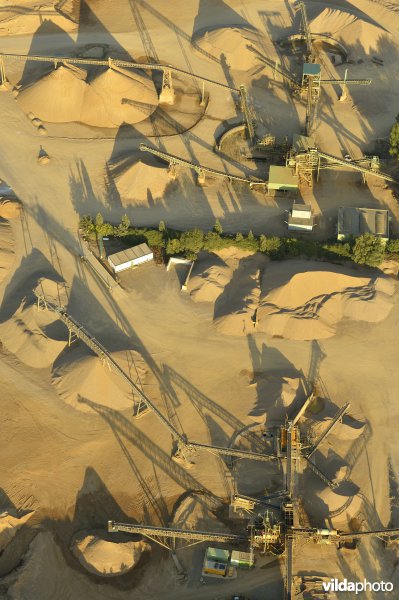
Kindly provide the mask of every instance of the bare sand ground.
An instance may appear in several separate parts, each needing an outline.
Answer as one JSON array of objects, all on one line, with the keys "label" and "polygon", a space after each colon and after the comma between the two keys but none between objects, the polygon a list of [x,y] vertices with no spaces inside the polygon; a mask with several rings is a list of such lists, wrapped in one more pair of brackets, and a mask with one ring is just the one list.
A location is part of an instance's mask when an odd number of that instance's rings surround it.
[{"label": "bare sand ground", "polygon": [[[152,414],[134,421],[130,407],[101,401],[99,391],[86,400],[87,411],[78,411],[61,397],[52,377],[61,332],[34,315],[33,292],[41,278],[67,282],[67,310],[114,353],[135,349],[149,366],[155,381],[147,392],[178,429],[192,439],[224,446],[236,431],[253,422],[253,411],[273,412],[275,420],[285,418],[286,406],[278,401],[284,383],[312,374],[312,366],[322,357],[319,374],[332,410],[350,400],[352,416],[367,424],[360,440],[332,438],[322,448],[316,462],[333,475],[348,465],[352,496],[362,493],[360,521],[369,527],[385,527],[391,521],[389,465],[394,477],[399,470],[396,436],[399,414],[396,398],[399,387],[396,350],[399,314],[397,294],[387,318],[373,325],[347,320],[337,325],[336,334],[322,342],[274,338],[263,332],[227,337],[213,327],[213,307],[182,296],[177,279],[152,265],[122,275],[122,286],[109,294],[80,261],[81,245],[77,232],[79,216],[100,211],[116,223],[126,211],[135,224],[156,224],[162,219],[172,226],[212,226],[218,216],[226,230],[284,232],[284,213],[291,203],[222,183],[203,188],[196,186],[191,172],[182,172],[159,203],[152,201],[150,180],[147,203],[128,206],[104,184],[104,166],[137,151],[139,142],[157,143],[154,130],[144,137],[134,129],[121,128],[117,135],[71,126],[43,139],[9,92],[0,95],[3,116],[0,177],[10,185],[24,206],[23,214],[12,222],[12,238],[5,238],[1,289],[0,339],[3,343],[0,376],[3,422],[0,475],[1,510],[35,510],[27,525],[19,529],[0,557],[1,592],[9,598],[36,600],[77,597],[126,599],[131,596],[199,599],[243,593],[255,600],[282,592],[281,566],[244,573],[234,582],[199,583],[203,549],[177,552],[184,567],[190,571],[187,584],[178,583],[170,555],[156,548],[132,571],[109,582],[88,573],[70,551],[71,540],[78,531],[104,528],[108,519],[170,524],[175,502],[185,491],[201,489],[225,502],[233,491],[233,479],[227,466],[212,455],[198,454],[190,471],[170,459],[173,440]],[[247,84],[264,128],[281,137],[301,129],[305,108],[294,103],[280,82],[270,82],[272,68],[256,72],[258,62],[246,72],[224,72],[219,60],[211,61],[189,45],[193,33],[207,28],[252,25],[270,42],[293,31],[293,4],[272,0],[266,10],[259,0],[182,3],[141,1],[140,7],[158,59],[218,80]],[[356,38],[345,40],[351,51],[350,77],[373,77],[373,87],[351,91],[352,102],[338,103],[336,90],[323,91],[317,134],[319,146],[332,153],[359,156],[379,138],[385,138],[397,112],[398,85],[392,74],[398,56],[398,15],[371,1],[347,3],[347,10],[375,22],[389,32],[366,49]],[[29,30],[13,23],[9,36],[1,38],[3,52],[70,54],[92,43],[108,44],[114,55],[146,56],[129,2],[87,2],[80,26],[70,33],[50,21]],[[207,113],[188,134],[160,138],[167,151],[229,172],[262,174],[255,164],[240,165],[211,151],[225,121],[240,122],[230,91],[211,87]],[[319,215],[321,237],[333,231],[337,205],[390,207],[394,232],[398,232],[398,209],[390,190],[382,183],[360,185],[357,174],[322,173],[321,184],[305,194]],[[376,540],[363,543],[358,553],[337,552],[334,548],[306,546],[297,553],[296,570],[335,576],[366,576],[369,580],[390,579],[395,557]],[[236,472],[241,493],[258,493],[281,486],[280,471],[241,462]],[[318,480],[306,471],[299,479],[309,501],[309,520],[317,527],[330,519]],[[7,73],[12,84],[40,73],[37,66],[14,62]],[[342,76],[345,66],[334,66],[324,57],[327,75]],[[52,158],[44,168],[36,162],[41,144]],[[353,514],[349,511],[340,522],[349,528]],[[274,45],[269,58],[285,60]],[[383,66],[372,61],[373,54],[384,60]],[[289,263],[280,263],[282,273],[289,269]],[[275,390],[269,397],[263,390]]]}]

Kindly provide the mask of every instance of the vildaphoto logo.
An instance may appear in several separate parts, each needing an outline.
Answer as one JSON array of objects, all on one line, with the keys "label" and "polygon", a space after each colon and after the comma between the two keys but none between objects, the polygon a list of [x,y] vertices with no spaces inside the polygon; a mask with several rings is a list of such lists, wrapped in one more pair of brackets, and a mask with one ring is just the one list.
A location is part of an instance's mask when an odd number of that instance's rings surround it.
[{"label": "vildaphoto logo", "polygon": [[354,592],[357,594],[367,591],[380,592],[393,592],[393,583],[381,581],[377,582],[370,582],[364,579],[363,581],[350,581],[345,578],[344,580],[332,579],[327,582],[323,582],[324,591],[329,592],[341,592],[346,591]]}]

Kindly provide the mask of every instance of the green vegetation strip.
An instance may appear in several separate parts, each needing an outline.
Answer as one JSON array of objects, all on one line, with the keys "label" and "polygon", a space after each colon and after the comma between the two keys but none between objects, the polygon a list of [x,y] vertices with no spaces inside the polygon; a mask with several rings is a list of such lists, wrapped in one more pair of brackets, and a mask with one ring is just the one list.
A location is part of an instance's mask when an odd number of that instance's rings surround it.
[{"label": "green vegetation strip", "polygon": [[86,237],[93,239],[97,239],[101,255],[103,255],[102,237],[109,236],[120,238],[127,247],[146,242],[151,248],[165,251],[167,255],[181,255],[191,260],[195,260],[201,250],[210,252],[232,247],[253,252],[261,252],[276,260],[304,256],[314,259],[322,259],[334,262],[351,261],[355,263],[376,267],[385,259],[399,260],[399,239],[391,239],[385,244],[380,238],[368,233],[346,242],[328,241],[318,241],[310,239],[269,236],[262,234],[256,237],[250,230],[248,234],[225,234],[219,221],[216,221],[212,231],[205,232],[198,228],[182,231],[168,228],[162,220],[157,228],[133,227],[125,214],[119,226],[105,222],[100,212],[96,217],[84,216],[80,221],[80,227]]}]

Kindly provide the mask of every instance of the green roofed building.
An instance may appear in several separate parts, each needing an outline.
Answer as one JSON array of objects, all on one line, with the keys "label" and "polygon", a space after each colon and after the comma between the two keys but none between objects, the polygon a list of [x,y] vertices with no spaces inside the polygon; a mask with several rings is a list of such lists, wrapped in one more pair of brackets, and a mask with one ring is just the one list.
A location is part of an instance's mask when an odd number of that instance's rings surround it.
[{"label": "green roofed building", "polygon": [[268,190],[273,190],[290,191],[298,189],[298,176],[294,173],[292,168],[288,167],[271,165],[269,172],[268,186]]}]

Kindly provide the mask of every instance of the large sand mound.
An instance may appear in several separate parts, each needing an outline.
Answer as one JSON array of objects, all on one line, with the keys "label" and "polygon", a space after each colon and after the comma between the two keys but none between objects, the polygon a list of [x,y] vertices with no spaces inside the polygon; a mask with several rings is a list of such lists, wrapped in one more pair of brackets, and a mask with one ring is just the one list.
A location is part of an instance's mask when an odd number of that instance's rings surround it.
[{"label": "large sand mound", "polygon": [[15,256],[14,251],[14,238],[12,229],[9,223],[5,221],[0,221],[0,283],[6,278],[11,268],[14,261]]},{"label": "large sand mound", "polygon": [[50,366],[65,347],[67,340],[67,330],[57,318],[56,314],[49,311],[37,310],[37,306],[23,302],[11,318],[0,325],[0,336],[3,343],[9,351],[16,355],[23,363],[36,368],[42,368]]},{"label": "large sand mound", "polygon": [[315,262],[289,261],[282,263],[269,263],[263,255],[256,254],[239,260],[237,265],[233,265],[227,258],[225,264],[216,256],[200,261],[197,267],[198,271],[189,284],[189,290],[194,301],[214,302],[214,323],[219,331],[227,335],[244,335],[256,331],[288,339],[307,340],[328,338],[335,334],[338,323],[345,319],[375,323],[386,319],[393,306],[393,296],[397,287],[393,279],[378,276],[375,280],[354,275],[346,269]]},{"label": "large sand mound", "polygon": [[366,53],[377,50],[379,45],[380,39],[388,33],[376,24],[370,23],[346,11],[332,8],[325,8],[317,17],[310,21],[310,29],[312,33],[326,34],[343,42],[345,46],[360,45]]},{"label": "large sand mound", "polygon": [[[87,412],[93,410],[85,400],[96,404],[119,410],[133,408],[133,396],[131,388],[121,377],[102,364],[101,360],[82,344],[74,347],[61,355],[54,365],[53,376],[53,382],[61,398],[67,403],[75,408]],[[143,384],[146,376],[146,368],[141,357],[136,351],[113,353],[113,357],[121,367],[135,382]]]},{"label": "large sand mound", "polygon": [[108,128],[119,127],[122,123],[133,124],[139,123],[147,118],[156,110],[158,103],[158,97],[152,80],[142,74],[113,67],[100,74],[90,82],[82,109],[81,121],[89,125]]},{"label": "large sand mound", "polygon": [[330,337],[335,334],[337,325],[343,318],[347,318],[369,322],[377,322],[386,318],[393,305],[392,297],[396,287],[392,280],[381,281],[379,277],[374,283],[366,278],[350,276],[342,273],[330,271],[312,271],[294,274],[285,285],[271,290],[262,297],[257,315],[258,321],[257,330],[276,336],[301,340],[320,339]]},{"label": "large sand mound", "polygon": [[168,170],[164,166],[153,164],[149,164],[140,160],[138,160],[132,164],[125,161],[111,166],[110,172],[122,202],[123,203],[148,202],[149,193],[153,198],[162,198],[170,179],[168,175]]},{"label": "large sand mound", "polygon": [[143,552],[150,550],[150,545],[142,541],[137,542],[133,541],[124,542],[112,541],[105,539],[99,534],[89,534],[86,532],[80,532],[74,539],[71,545],[71,549],[73,553],[79,561],[89,572],[107,577],[114,576],[124,573],[134,568],[140,560]]},{"label": "large sand mound", "polygon": [[119,69],[115,67],[106,70],[87,83],[87,72],[83,69],[77,68],[71,65],[61,65],[40,79],[21,90],[17,97],[18,102],[23,110],[27,113],[31,113],[46,122],[58,123],[79,122],[96,127],[115,128],[124,123],[135,124],[149,117],[158,105],[158,98],[153,81],[143,74],[136,72]]},{"label": "large sand mound", "polygon": [[223,54],[229,67],[235,70],[244,71],[248,70],[259,64],[256,58],[256,53],[250,49],[253,48],[259,52],[264,53],[259,47],[259,34],[246,28],[226,27],[207,32],[195,42],[203,50],[217,57]]}]

